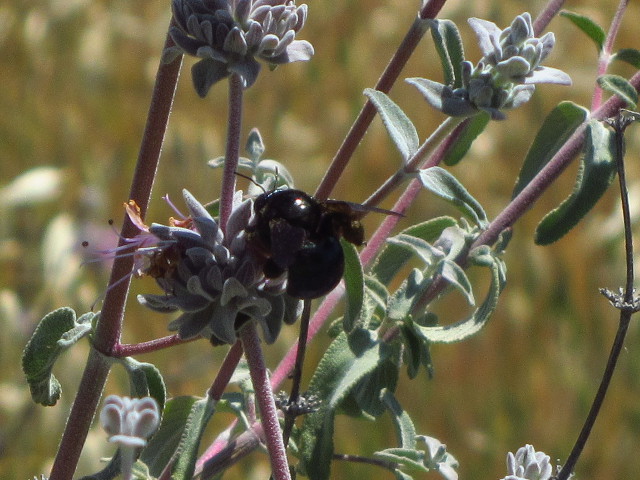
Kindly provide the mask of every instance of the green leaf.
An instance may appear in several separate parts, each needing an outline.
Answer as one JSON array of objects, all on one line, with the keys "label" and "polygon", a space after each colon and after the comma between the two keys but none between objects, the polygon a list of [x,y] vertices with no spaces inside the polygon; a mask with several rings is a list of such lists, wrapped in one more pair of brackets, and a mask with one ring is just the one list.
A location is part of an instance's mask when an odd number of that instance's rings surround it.
[{"label": "green leaf", "polygon": [[439,197],[447,201],[459,209],[462,213],[470,218],[479,226],[483,228],[488,224],[486,215],[481,205],[477,202],[457,179],[449,172],[439,167],[432,167],[419,171],[419,177],[423,186]]},{"label": "green leaf", "polygon": [[487,245],[475,249],[470,254],[470,260],[474,265],[486,266],[491,269],[491,284],[487,295],[484,301],[469,318],[444,326],[425,327],[414,324],[414,329],[427,341],[433,343],[451,343],[464,340],[477,333],[487,323],[497,304],[498,298],[504,287],[506,280],[504,263],[492,253]]},{"label": "green leaf", "polygon": [[395,426],[398,439],[398,443],[402,448],[413,449],[417,446],[415,441],[416,433],[415,427],[411,419],[407,413],[402,407],[393,394],[393,393],[387,390],[383,392],[383,401],[387,408],[391,416]]},{"label": "green leaf", "polygon": [[132,470],[133,480],[151,480],[154,478],[150,474],[148,466],[139,460],[133,465]]},{"label": "green leaf", "polygon": [[330,469],[332,457],[334,450],[333,438],[334,430],[335,410],[323,406],[318,411],[306,416],[301,435],[302,441],[300,453],[301,457],[301,462],[298,466],[301,474],[306,476],[311,480],[327,480],[330,476]]},{"label": "green leaf", "polygon": [[606,35],[604,31],[601,27],[588,17],[569,11],[564,11],[559,14],[568,19],[588,36],[596,45],[598,52],[602,51]]},{"label": "green leaf", "polygon": [[406,356],[407,372],[410,379],[416,378],[420,365],[424,367],[429,379],[433,379],[434,370],[430,352],[430,342],[424,338],[420,329],[423,327],[430,327],[438,325],[438,316],[431,312],[425,312],[421,317],[413,318],[410,316],[405,319],[401,329],[403,336]]},{"label": "green leaf", "polygon": [[253,128],[249,133],[245,147],[246,151],[253,162],[258,163],[263,154],[265,150],[265,146],[260,133],[257,128]]},{"label": "green leaf", "polygon": [[362,328],[370,329],[370,324],[374,316],[379,321],[384,319],[389,293],[386,286],[370,275],[366,275],[365,278],[365,299],[363,311],[361,318]]},{"label": "green leaf", "polygon": [[640,51],[636,49],[632,48],[624,48],[626,49],[621,49],[612,56],[612,60],[616,60],[625,62],[633,66],[637,69],[640,69]]},{"label": "green leaf", "polygon": [[458,264],[451,260],[446,259],[439,264],[438,271],[440,275],[465,296],[469,305],[473,306],[475,305],[475,301],[471,284],[464,271]]},{"label": "green leaf", "polygon": [[373,333],[367,330],[356,329],[349,335],[342,332],[335,338],[323,356],[310,383],[309,390],[323,400],[322,406],[318,411],[306,416],[301,431],[301,469],[312,480],[324,480],[329,478],[331,460],[333,453],[333,423],[336,409],[361,379],[374,370],[391,354],[391,347],[373,338]]},{"label": "green leaf", "polygon": [[587,109],[572,102],[565,101],[559,104],[547,115],[528,152],[513,191],[512,198],[516,197],[551,159],[575,131],[586,119],[589,113]]},{"label": "green leaf", "polygon": [[192,405],[190,413],[185,425],[178,449],[178,453],[176,461],[172,469],[172,480],[191,480],[195,469],[195,465],[197,458],[198,450],[204,430],[213,414],[215,410],[215,403],[208,397],[203,399],[198,400]]},{"label": "green leaf", "polygon": [[431,23],[431,32],[435,47],[439,55],[443,69],[444,75],[444,84],[457,88],[462,87],[462,79],[461,66],[464,59],[464,53],[462,40],[456,25],[451,20],[433,20]]},{"label": "green leaf", "polygon": [[416,301],[420,299],[422,295],[431,284],[433,280],[432,275],[425,277],[419,269],[413,269],[407,278],[393,294],[389,299],[387,307],[387,317],[392,320],[401,321],[410,316]]},{"label": "green leaf", "polygon": [[613,155],[615,151],[615,134],[600,122],[592,120],[587,127],[584,148],[584,152],[573,191],[569,197],[559,206],[544,217],[538,226],[535,233],[535,243],[539,245],[547,245],[558,240],[576,225],[593,207],[608,188],[615,177],[616,167]]},{"label": "green leaf", "polygon": [[140,362],[130,357],[126,357],[117,360],[124,366],[128,374],[130,382],[131,396],[139,398],[149,396],[155,399],[161,411],[163,410],[166,398],[166,390],[163,378],[159,370],[153,364]]},{"label": "green leaf", "polygon": [[140,460],[147,464],[151,473],[155,477],[159,477],[163,470],[167,465],[177,448],[183,435],[186,424],[192,409],[198,398],[191,396],[175,397],[166,402],[162,418],[162,422],[159,429],[149,441],[147,445],[141,453]]},{"label": "green leaf", "polygon": [[362,415],[374,419],[379,417],[385,412],[387,408],[383,402],[381,396],[383,390],[395,392],[399,378],[399,374],[401,350],[400,344],[394,344],[394,346],[387,348],[388,352],[385,357],[375,369],[360,380],[350,394],[353,396],[359,409],[358,416]]},{"label": "green leaf", "polygon": [[424,262],[427,267],[431,266],[445,258],[445,253],[441,250],[435,247],[430,243],[418,237],[402,233],[394,237],[388,238],[388,243],[395,245],[401,246],[410,250]]},{"label": "green leaf", "polygon": [[417,335],[409,325],[401,325],[401,332],[403,336],[404,354],[403,360],[407,367],[407,373],[410,379],[412,379],[416,377],[422,363],[421,360],[421,347],[423,342],[419,335]]},{"label": "green leaf", "polygon": [[425,473],[429,471],[429,470],[424,464],[425,455],[423,451],[406,448],[390,448],[374,453],[375,458],[386,461],[395,463],[410,470]]},{"label": "green leaf", "polygon": [[485,129],[491,118],[488,112],[484,111],[465,120],[455,128],[448,141],[452,143],[447,150],[443,159],[443,163],[449,166],[454,166],[467,154],[473,142]]},{"label": "green leaf", "polygon": [[[383,284],[389,284],[398,272],[412,256],[414,253],[403,245],[388,243],[378,257],[372,269],[372,274]],[[400,233],[410,236],[417,237],[431,243],[435,242],[446,228],[458,225],[456,221],[453,217],[440,217],[409,227]]]},{"label": "green leaf", "polygon": [[40,322],[26,346],[22,358],[22,365],[34,402],[47,406],[54,406],[61,395],[61,387],[59,382],[52,373],[53,366],[59,356],[80,339],[91,332],[93,319],[97,314],[92,312],[82,315],[76,322],[76,314],[71,308],[63,307],[47,314]]},{"label": "green leaf", "polygon": [[364,93],[376,108],[391,138],[396,145],[406,163],[416,152],[419,146],[419,138],[414,125],[402,110],[385,93],[372,89],[365,89]]},{"label": "green leaf", "polygon": [[341,240],[345,261],[344,277],[346,292],[346,307],[343,319],[343,327],[347,333],[352,331],[359,319],[363,307],[364,295],[364,275],[357,251],[354,245],[342,239]]},{"label": "green leaf", "polygon": [[626,102],[629,108],[635,108],[638,102],[638,93],[628,80],[618,75],[607,74],[598,77],[597,82],[602,89],[612,94],[619,96],[622,100]]}]

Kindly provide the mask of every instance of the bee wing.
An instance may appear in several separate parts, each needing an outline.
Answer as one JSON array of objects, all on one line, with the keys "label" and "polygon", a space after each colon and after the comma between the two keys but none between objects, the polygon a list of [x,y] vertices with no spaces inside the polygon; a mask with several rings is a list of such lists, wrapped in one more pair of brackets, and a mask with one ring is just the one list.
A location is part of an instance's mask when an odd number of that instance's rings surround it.
[{"label": "bee wing", "polygon": [[329,199],[323,202],[327,210],[357,216],[362,216],[358,213],[365,214],[363,213],[374,212],[389,215],[403,217],[405,216],[401,213],[373,206],[369,206],[352,202]]}]

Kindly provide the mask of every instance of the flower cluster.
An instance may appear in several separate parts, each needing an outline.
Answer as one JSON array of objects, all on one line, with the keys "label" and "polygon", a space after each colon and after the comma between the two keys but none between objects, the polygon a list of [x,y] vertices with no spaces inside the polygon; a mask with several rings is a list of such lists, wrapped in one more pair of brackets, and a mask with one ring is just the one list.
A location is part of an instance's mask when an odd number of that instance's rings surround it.
[{"label": "flower cluster", "polygon": [[552,467],[550,463],[550,457],[543,452],[536,452],[532,445],[527,445],[518,449],[515,455],[511,452],[508,453],[507,460],[507,466],[508,476],[501,480],[548,480],[552,474]]},{"label": "flower cluster", "polygon": [[163,58],[165,62],[172,61],[179,53],[185,53],[202,59],[193,66],[192,77],[197,92],[201,97],[205,97],[212,85],[233,73],[238,74],[246,89],[254,83],[260,71],[260,65],[256,59],[261,59],[271,65],[276,65],[309,60],[314,52],[312,45],[306,41],[294,39],[304,25],[307,17],[307,4],[296,6],[294,0],[172,0],[172,8],[176,26],[171,28],[170,33],[176,45],[166,50]]},{"label": "flower cluster", "polygon": [[565,85],[571,85],[571,78],[560,70],[541,65],[555,45],[555,36],[550,32],[539,38],[535,37],[530,13],[517,16],[510,26],[503,30],[499,29],[494,23],[476,18],[469,19],[469,23],[477,37],[479,46],[485,56],[475,67],[470,61],[463,61],[461,71],[461,88],[455,88],[425,79],[409,79],[408,81],[418,87],[431,105],[444,113],[453,116],[472,116],[483,110],[489,112],[494,120],[504,119],[505,115],[501,111],[515,108],[529,101],[535,90],[535,84],[546,83]]},{"label": "flower cluster", "polygon": [[236,330],[247,320],[252,319],[261,324],[266,342],[271,343],[277,338],[283,321],[288,324],[295,322],[299,314],[299,301],[285,294],[285,278],[266,279],[262,272],[262,265],[247,246],[245,230],[253,216],[252,199],[242,201],[242,192],[237,192],[225,235],[205,208],[185,189],[183,193],[190,215],[186,220],[172,220],[169,226],[157,224],[147,227],[129,210],[129,215],[141,230],[138,241],[143,247],[136,250],[136,273],[152,276],[164,291],[164,295],[146,294],[137,296],[140,303],[158,312],[167,313],[182,311],[181,315],[169,324],[169,329],[176,331],[184,339],[202,336],[210,339],[214,344],[236,342]]}]

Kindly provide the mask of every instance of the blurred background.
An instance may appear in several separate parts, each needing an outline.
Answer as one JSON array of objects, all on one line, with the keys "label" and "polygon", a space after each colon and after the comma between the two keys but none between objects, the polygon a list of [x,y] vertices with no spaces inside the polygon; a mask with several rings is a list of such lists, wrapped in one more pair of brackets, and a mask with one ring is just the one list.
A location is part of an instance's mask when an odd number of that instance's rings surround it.
[{"label": "blurred background", "polygon": [[[108,263],[81,263],[88,259],[80,244],[85,240],[98,249],[117,243],[109,219],[119,228],[146,117],[153,82],[170,16],[169,2],[82,0],[5,0],[0,9],[0,214],[0,479],[25,479],[49,471],[87,355],[86,341],[66,353],[53,370],[63,385],[63,397],[54,408],[33,405],[20,366],[22,350],[39,319],[49,311],[67,304],[82,314],[104,293],[109,269]],[[481,333],[467,342],[433,347],[435,378],[409,381],[403,373],[397,396],[415,419],[418,433],[438,437],[459,460],[461,480],[505,477],[505,454],[529,443],[556,459],[565,460],[580,429],[600,379],[619,317],[598,292],[599,287],[616,288],[624,283],[623,247],[617,188],[610,189],[594,211],[564,239],[548,247],[536,247],[532,240],[536,223],[571,192],[577,167],[576,161],[518,224],[506,255],[509,282],[493,318]],[[312,193],[364,101],[363,88],[372,87],[420,8],[417,0],[309,1],[309,21],[298,37],[311,41],[317,51],[312,61],[263,72],[245,97],[244,134],[258,126],[267,147],[265,157],[280,160],[294,173],[298,187]],[[507,204],[523,158],[545,115],[562,99],[590,106],[598,56],[594,45],[566,19],[555,18],[548,29],[556,33],[557,46],[546,64],[565,70],[573,78],[573,87],[539,86],[532,101],[508,115],[507,121],[492,123],[463,162],[451,170],[494,218]],[[172,214],[160,197],[167,193],[179,203],[183,187],[205,202],[219,197],[219,172],[206,167],[207,160],[224,154],[227,92],[225,83],[216,84],[206,99],[199,99],[190,84],[191,59],[185,59],[147,220],[163,222]],[[608,398],[578,468],[578,478],[633,479],[640,469],[640,359],[638,326],[633,322]],[[400,158],[377,118],[332,196],[356,202],[363,201],[399,164]],[[165,376],[170,396],[205,393],[225,352],[202,341],[138,358],[156,364]],[[450,0],[440,14],[455,21],[463,34],[468,58],[476,62],[480,56],[466,18],[473,16],[488,19],[504,29],[519,12],[530,11],[534,19],[545,3],[540,1]],[[340,417],[337,424],[336,452],[367,454],[394,445],[395,439],[388,417],[376,424]],[[153,281],[134,280],[128,306],[123,342],[132,343],[166,335],[167,317],[144,310],[134,299],[138,292],[157,292]],[[400,81],[390,94],[415,123],[423,140],[444,118],[426,105],[414,88]],[[402,76],[443,79],[434,48],[427,34]],[[113,453],[104,433],[96,427],[87,442],[77,474],[90,474],[101,468],[99,458]],[[628,129],[627,169],[636,212],[640,196],[638,126]],[[617,6],[614,1],[569,1],[565,8],[588,15],[607,29]],[[426,193],[422,194],[402,226],[441,215],[457,215],[451,208]],[[231,470],[226,478],[265,479],[269,475],[265,456],[257,453]],[[631,1],[615,48],[639,48],[635,26],[640,19],[640,5]],[[334,464],[332,479],[368,475],[389,479],[393,476],[367,466]],[[298,333],[293,325],[266,352],[272,369]],[[455,300],[440,307],[441,322],[449,323],[469,314]],[[113,369],[105,394],[128,392],[124,373]],[[323,334],[310,347],[307,368],[316,364],[328,340]],[[221,414],[208,430],[211,437],[231,419]],[[615,66],[611,72],[629,77],[634,73],[629,66]],[[480,276],[477,297],[483,297],[487,280]]]}]

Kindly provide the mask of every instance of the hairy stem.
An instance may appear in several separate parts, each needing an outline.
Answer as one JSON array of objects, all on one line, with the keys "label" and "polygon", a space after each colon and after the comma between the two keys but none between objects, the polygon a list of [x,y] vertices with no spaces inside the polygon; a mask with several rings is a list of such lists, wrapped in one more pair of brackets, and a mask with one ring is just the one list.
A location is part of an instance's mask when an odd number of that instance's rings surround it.
[{"label": "hairy stem", "polygon": [[273,479],[278,480],[291,480],[286,453],[268,373],[264,360],[256,326],[253,321],[249,321],[241,328],[239,333],[249,367],[251,377],[260,410],[262,424],[271,463]]},{"label": "hairy stem", "polygon": [[181,339],[177,333],[173,335],[167,336],[149,341],[135,344],[118,344],[112,349],[111,356],[120,358],[153,352],[199,339],[197,337],[186,340]]},{"label": "hairy stem", "polygon": [[[130,198],[135,200],[141,209],[142,215],[146,212],[157,167],[181,66],[182,56],[169,64],[160,64],[157,74],[138,159],[130,192]],[[71,480],[75,471],[79,457],[104,386],[110,366],[98,352],[91,351],[83,375],[50,475],[50,480]],[[94,345],[97,350],[109,354],[119,342],[126,299],[130,282],[127,280],[108,290],[94,338]],[[133,258],[129,256],[122,256],[115,259],[111,275],[110,284],[114,284],[130,273],[133,266]],[[138,230],[125,215],[120,238],[135,236]],[[164,48],[174,45],[171,37],[167,34]]]},{"label": "hairy stem", "polygon": [[242,344],[238,339],[228,352],[211,387],[207,393],[214,401],[219,401],[235,370],[242,357],[243,351]]},{"label": "hairy stem", "polygon": [[225,158],[220,199],[220,225],[224,232],[231,213],[236,186],[236,171],[239,159],[242,116],[243,88],[241,77],[237,74],[231,74],[229,82],[229,102],[228,125],[226,151]]},{"label": "hairy stem", "polygon": [[[617,36],[625,12],[628,4],[629,0],[621,0],[618,7],[611,24],[601,51],[599,53],[599,57],[597,73],[597,77],[605,74],[611,61],[611,54],[613,50],[613,45]],[[600,107],[602,101],[603,91],[601,87],[596,84],[593,93],[591,109],[594,110]]]}]

